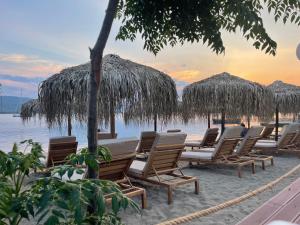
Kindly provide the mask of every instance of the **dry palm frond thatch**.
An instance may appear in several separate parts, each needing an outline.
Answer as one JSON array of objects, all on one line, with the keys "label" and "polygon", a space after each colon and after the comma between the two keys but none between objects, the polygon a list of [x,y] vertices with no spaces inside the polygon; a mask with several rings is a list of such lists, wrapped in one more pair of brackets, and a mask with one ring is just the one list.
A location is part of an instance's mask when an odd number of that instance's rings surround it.
[{"label": "dry palm frond thatch", "polygon": [[40,108],[39,104],[38,99],[32,99],[22,104],[21,108],[21,112],[20,114],[23,120],[27,120],[36,115],[41,114]]},{"label": "dry palm frond thatch", "polygon": [[[128,60],[123,59],[116,55],[106,55],[103,60],[103,74],[98,95],[98,116],[99,122],[108,124],[111,108],[118,112],[123,113],[126,124],[131,120],[138,121],[144,121],[153,119],[156,114],[160,120],[168,120],[176,110],[177,106],[177,97],[176,86],[173,80],[166,74],[150,67],[138,64]],[[81,65],[65,69],[42,82],[39,88],[39,101],[41,110],[44,114],[49,125],[60,124],[64,121],[71,115],[81,122],[86,120],[88,82],[90,70],[90,63],[86,63]]]},{"label": "dry palm frond thatch", "polygon": [[210,113],[214,114],[221,113],[231,116],[242,116],[244,115],[248,116],[255,115],[263,117],[269,117],[274,112],[273,107],[273,96],[272,92],[260,84],[246,80],[236,76],[231,75],[225,72],[224,73],[218,74],[206,79],[191,84],[184,88],[182,97],[183,101],[183,117],[185,121],[196,116],[206,116]]},{"label": "dry palm frond thatch", "polygon": [[284,114],[293,113],[299,113],[300,111],[300,87],[295,85],[285,83],[281,81],[275,81],[267,87],[274,93],[274,100],[277,108],[279,112]]}]

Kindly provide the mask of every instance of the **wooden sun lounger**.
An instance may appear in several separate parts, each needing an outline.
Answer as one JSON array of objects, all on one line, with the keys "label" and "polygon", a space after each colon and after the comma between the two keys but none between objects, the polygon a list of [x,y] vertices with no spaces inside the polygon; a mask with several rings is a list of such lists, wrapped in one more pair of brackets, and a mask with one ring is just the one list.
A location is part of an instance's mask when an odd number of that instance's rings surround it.
[{"label": "wooden sun lounger", "polygon": [[255,164],[254,160],[248,159],[244,159],[238,156],[233,154],[235,148],[239,142],[241,138],[237,138],[237,134],[240,134],[242,130],[242,127],[231,127],[226,129],[215,148],[209,149],[209,151],[199,151],[183,152],[181,156],[180,161],[188,161],[191,166],[193,162],[198,164],[215,165],[220,165],[233,166],[237,167],[238,171],[238,175],[241,179],[242,175],[241,170],[243,166],[249,165],[251,166],[253,175],[255,172]]},{"label": "wooden sun lounger", "polygon": [[54,166],[61,165],[66,163],[66,158],[71,154],[75,153],[76,155],[78,142],[76,141],[76,137],[72,136],[68,136],[64,137],[50,138],[49,143],[48,154],[46,162],[46,167],[49,168]]},{"label": "wooden sun lounger", "polygon": [[[108,163],[104,162],[100,163],[99,179],[104,179],[113,181],[118,184],[120,189],[127,197],[131,198],[137,196],[141,198],[142,207],[143,209],[147,207],[147,202],[146,193],[145,189],[139,187],[133,186],[130,180],[127,176],[128,170],[130,166],[136,155],[135,150],[139,140],[124,139],[123,142],[121,138],[112,142],[105,142],[101,145],[110,149],[112,156],[112,161]],[[111,203],[111,195],[106,195],[106,201]]]},{"label": "wooden sun lounger", "polygon": [[156,132],[154,131],[143,131],[145,132],[141,132],[141,135],[137,150],[138,153],[145,153],[150,152],[151,149],[153,144],[156,137]]},{"label": "wooden sun lounger", "polygon": [[278,142],[270,140],[259,140],[253,148],[265,154],[272,154],[277,153],[275,154],[282,153],[289,153],[294,150],[292,149],[293,145],[292,143],[295,139],[299,128],[299,124],[295,123],[288,125],[282,134],[282,135],[278,141]]},{"label": "wooden sun lounger", "polygon": [[205,136],[204,134],[203,140],[199,141],[189,141],[185,142],[185,146],[187,147],[191,147],[193,151],[194,148],[211,147],[215,145],[216,141],[217,138],[219,133],[218,130],[220,129],[216,128],[208,128],[206,131]]},{"label": "wooden sun lounger", "polygon": [[252,151],[257,141],[259,140],[261,131],[263,130],[263,127],[251,127],[242,141],[236,150],[236,154],[243,159],[248,159],[253,160],[256,162],[261,162],[262,166],[262,169],[265,170],[265,162],[269,160],[272,166],[274,165],[274,161],[273,156],[264,155],[253,153]]},{"label": "wooden sun lounger", "polygon": [[286,221],[297,224],[300,224],[300,178],[299,178],[283,190],[268,201],[258,208],[256,210],[246,217],[240,222],[236,225],[263,225],[268,224],[273,221],[277,221],[279,220]]},{"label": "wooden sun lounger", "polygon": [[265,126],[261,134],[261,139],[270,139],[271,136],[275,127],[275,125],[273,124],[269,124]]},{"label": "wooden sun lounger", "polygon": [[184,141],[187,135],[183,133],[162,133],[157,135],[146,162],[135,160],[133,162],[129,169],[128,176],[135,179],[144,181],[166,187],[168,191],[168,204],[173,203],[172,190],[177,187],[189,183],[194,183],[195,187],[195,193],[198,194],[199,192],[199,182],[198,178],[184,175],[182,171],[179,167],[177,163],[184,148]]}]

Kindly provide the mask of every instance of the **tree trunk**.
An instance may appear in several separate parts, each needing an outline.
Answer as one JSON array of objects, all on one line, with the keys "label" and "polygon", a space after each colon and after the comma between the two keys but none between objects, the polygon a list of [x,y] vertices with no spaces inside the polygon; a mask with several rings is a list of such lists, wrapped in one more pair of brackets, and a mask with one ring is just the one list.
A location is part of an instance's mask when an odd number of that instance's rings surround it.
[{"label": "tree trunk", "polygon": [[110,109],[110,127],[111,137],[114,138],[116,137],[115,126],[115,117],[114,106],[113,102],[111,102]]},{"label": "tree trunk", "polygon": [[279,127],[279,112],[278,107],[276,107],[275,118],[275,141],[278,141]]},{"label": "tree trunk", "polygon": [[[96,154],[97,144],[97,95],[100,84],[101,77],[102,71],[102,61],[103,53],[112,25],[116,12],[119,0],[109,0],[108,6],[106,12],[102,26],[101,30],[96,43],[93,49],[90,49],[90,53],[91,65],[89,81],[88,96],[88,132],[87,136],[88,140],[88,148],[90,154]],[[87,174],[88,178],[97,178],[97,172],[99,172],[88,166],[87,170]]]},{"label": "tree trunk", "polygon": [[208,128],[211,128],[211,119],[210,114],[209,112],[207,116]]},{"label": "tree trunk", "polygon": [[226,123],[225,119],[226,120],[225,116],[225,112],[223,111],[221,114],[221,134],[223,134],[225,130],[225,121]]}]

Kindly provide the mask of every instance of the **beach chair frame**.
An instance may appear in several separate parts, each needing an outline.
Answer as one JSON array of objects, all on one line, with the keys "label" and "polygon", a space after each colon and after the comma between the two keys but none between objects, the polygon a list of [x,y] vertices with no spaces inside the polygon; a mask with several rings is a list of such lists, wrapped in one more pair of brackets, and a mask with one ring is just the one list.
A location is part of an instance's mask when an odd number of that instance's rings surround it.
[{"label": "beach chair frame", "polygon": [[242,147],[242,149],[239,149],[238,154],[237,154],[240,158],[244,159],[248,159],[253,160],[256,162],[261,162],[262,166],[262,169],[265,170],[265,166],[267,161],[270,161],[271,166],[274,166],[274,161],[273,156],[264,155],[253,153],[251,152],[259,139],[258,137],[244,137],[246,138],[245,142]]},{"label": "beach chair frame", "polygon": [[275,125],[271,124],[267,124],[269,125],[266,125],[261,134],[260,139],[270,139],[273,132],[275,128]]},{"label": "beach chair frame", "polygon": [[199,141],[199,144],[196,145],[191,142],[192,143],[187,142],[185,143],[185,147],[191,147],[192,151],[195,147],[199,148],[204,147],[211,147],[215,145],[216,144],[216,140],[219,134],[219,129],[217,128],[209,128],[207,129],[202,141]]},{"label": "beach chair frame", "polygon": [[209,165],[219,165],[232,166],[237,167],[238,175],[239,178],[242,178],[242,167],[250,165],[251,167],[252,173],[255,174],[255,164],[254,160],[241,158],[238,156],[233,154],[233,152],[240,140],[239,138],[225,138],[227,139],[223,139],[219,140],[221,141],[220,146],[218,146],[218,150],[214,155],[211,160],[205,159],[194,158],[188,157],[184,157],[184,156],[180,158],[180,161],[188,161],[192,167],[193,163],[193,162],[198,164],[198,165],[202,164]]},{"label": "beach chair frame", "polygon": [[71,141],[67,142],[57,142],[53,143],[49,142],[48,154],[46,163],[46,167],[48,168],[53,167],[58,165],[62,165],[66,163],[67,161],[66,159],[68,155],[72,154],[76,154],[77,150],[78,142],[76,141]]},{"label": "beach chair frame", "polygon": [[[134,186],[131,182],[127,175],[127,172],[130,166],[136,155],[135,153],[131,153],[133,154],[129,154],[126,156],[118,157],[109,162],[101,162],[99,166],[99,169],[98,178],[103,180],[104,179],[113,181],[118,184],[118,185],[120,189],[124,195],[130,198],[137,196],[141,198],[141,202],[142,206],[143,209],[147,208],[147,203],[146,190],[142,188]],[[107,203],[111,203],[112,200],[111,195],[113,194],[109,194],[105,196],[105,198]]]},{"label": "beach chair frame", "polygon": [[[184,151],[184,144],[176,145],[161,145],[153,147],[152,148],[145,167],[141,174],[132,172],[128,172],[128,177],[144,181],[161,186],[167,187],[168,199],[168,204],[171,204],[173,201],[173,197],[172,193],[175,188],[182,185],[190,183],[194,183],[195,187],[195,194],[199,194],[199,182],[198,178],[192,176],[188,176],[184,175],[177,163],[181,155],[182,151]],[[167,176],[168,179],[162,177],[162,175]],[[180,173],[175,173],[177,171]]]}]

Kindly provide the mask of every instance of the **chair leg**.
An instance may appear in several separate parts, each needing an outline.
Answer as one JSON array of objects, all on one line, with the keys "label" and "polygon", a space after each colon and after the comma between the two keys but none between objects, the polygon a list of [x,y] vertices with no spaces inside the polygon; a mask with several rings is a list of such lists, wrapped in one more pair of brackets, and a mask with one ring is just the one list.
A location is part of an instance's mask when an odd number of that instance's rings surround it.
[{"label": "chair leg", "polygon": [[172,191],[172,187],[170,186],[168,186],[168,204],[171,204],[173,201]]},{"label": "chair leg", "polygon": [[271,158],[271,166],[274,166],[274,160],[275,159]]},{"label": "chair leg", "polygon": [[241,178],[242,178],[241,167],[239,164],[238,169],[238,177]]},{"label": "chair leg", "polygon": [[147,200],[146,191],[144,191],[141,196],[142,205],[142,209],[143,209],[147,208]]},{"label": "chair leg", "polygon": [[255,174],[255,162],[254,162],[251,164],[252,168],[252,174]]},{"label": "chair leg", "polygon": [[265,161],[262,161],[262,169],[265,170]]},{"label": "chair leg", "polygon": [[197,180],[195,180],[195,194],[197,194],[198,196],[199,192],[199,181]]}]

